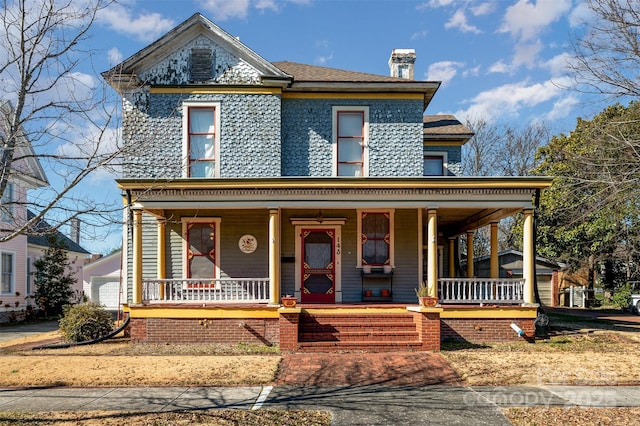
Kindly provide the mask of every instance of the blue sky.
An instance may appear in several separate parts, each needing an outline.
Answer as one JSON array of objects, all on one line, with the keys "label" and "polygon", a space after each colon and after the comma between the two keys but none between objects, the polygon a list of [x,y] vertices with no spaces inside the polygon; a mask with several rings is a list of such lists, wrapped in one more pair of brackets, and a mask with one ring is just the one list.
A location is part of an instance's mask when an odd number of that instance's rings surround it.
[{"label": "blue sky", "polygon": [[[571,33],[580,30],[580,24],[588,15],[580,0],[426,0],[422,1],[396,0],[123,0],[101,12],[90,43],[101,52],[93,63],[97,72],[104,71],[143,48],[195,13],[199,11],[269,61],[291,61],[385,75],[389,72],[387,62],[393,48],[412,48],[416,50],[415,79],[442,81],[442,85],[428,109],[427,114],[452,113],[461,118],[480,118],[518,126],[537,121],[546,121],[556,134],[573,130],[576,117],[588,118],[604,107],[563,88],[569,84],[565,69]],[[91,251],[100,252],[120,245],[119,235],[114,234],[100,243],[88,240],[84,245]],[[104,188],[118,196],[113,180],[104,175]]]}]

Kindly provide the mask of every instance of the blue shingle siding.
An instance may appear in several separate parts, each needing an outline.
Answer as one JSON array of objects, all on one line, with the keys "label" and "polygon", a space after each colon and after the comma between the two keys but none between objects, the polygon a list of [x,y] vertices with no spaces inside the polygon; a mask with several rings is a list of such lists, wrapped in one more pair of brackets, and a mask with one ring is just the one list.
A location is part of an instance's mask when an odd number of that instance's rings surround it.
[{"label": "blue shingle siding", "polygon": [[132,108],[124,111],[125,140],[129,143],[132,153],[123,170],[123,177],[128,178],[159,178],[166,179],[182,177],[182,128],[183,124],[182,104],[186,101],[220,102],[220,177],[271,177],[280,175],[280,95],[244,95],[240,94],[214,95],[151,94],[141,99],[144,103],[142,109]]},{"label": "blue shingle siding", "polygon": [[282,176],[331,176],[333,163],[332,134],[332,107],[358,105],[369,106],[369,176],[422,176],[422,102],[409,100],[343,100],[321,99],[283,99],[282,104]]},{"label": "blue shingle siding", "polygon": [[148,85],[180,85],[189,83],[191,48],[207,48],[212,50],[213,72],[213,79],[207,82],[217,84],[246,84],[256,85],[260,84],[260,75],[255,69],[245,62],[233,55],[204,35],[200,35],[180,49],[161,60],[150,69],[140,73],[139,78]]},{"label": "blue shingle siding", "polygon": [[461,147],[457,146],[429,146],[424,148],[424,153],[433,152],[447,152],[447,170],[449,176],[454,176],[462,175],[461,152]]}]

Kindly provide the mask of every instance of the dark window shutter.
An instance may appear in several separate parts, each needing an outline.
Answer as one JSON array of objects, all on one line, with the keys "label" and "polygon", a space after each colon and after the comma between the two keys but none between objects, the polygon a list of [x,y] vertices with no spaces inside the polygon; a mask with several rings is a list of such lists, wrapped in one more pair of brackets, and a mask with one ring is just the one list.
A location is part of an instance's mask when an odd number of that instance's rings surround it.
[{"label": "dark window shutter", "polygon": [[198,48],[191,49],[191,81],[206,81],[213,78],[213,63],[212,52],[210,49]]}]

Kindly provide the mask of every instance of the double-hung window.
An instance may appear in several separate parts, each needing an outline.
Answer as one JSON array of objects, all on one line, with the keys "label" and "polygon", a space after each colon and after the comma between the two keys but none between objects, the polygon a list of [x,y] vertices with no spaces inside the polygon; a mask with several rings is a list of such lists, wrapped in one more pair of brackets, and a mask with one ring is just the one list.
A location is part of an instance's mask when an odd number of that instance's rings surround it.
[{"label": "double-hung window", "polygon": [[12,182],[8,182],[0,200],[0,222],[11,223],[13,220],[13,212],[14,192],[14,188]]},{"label": "double-hung window", "polygon": [[445,175],[446,167],[447,166],[446,153],[434,152],[429,152],[424,154],[423,171],[423,176],[441,176]]},{"label": "double-hung window", "polygon": [[360,237],[360,243],[358,247],[358,252],[359,266],[367,265],[374,266],[394,265],[393,244],[393,236],[394,210],[358,210],[358,234]]},{"label": "double-hung window", "polygon": [[334,176],[368,176],[368,107],[345,107],[333,107],[334,161]]},{"label": "double-hung window", "polygon": [[14,254],[7,252],[2,252],[0,256],[0,274],[1,278],[0,287],[0,293],[9,294],[13,294],[14,278]]},{"label": "double-hung window", "polygon": [[219,104],[215,103],[197,104],[193,103],[183,105],[183,110],[184,158],[186,159],[185,170],[186,177],[194,177],[209,178],[219,176]]}]

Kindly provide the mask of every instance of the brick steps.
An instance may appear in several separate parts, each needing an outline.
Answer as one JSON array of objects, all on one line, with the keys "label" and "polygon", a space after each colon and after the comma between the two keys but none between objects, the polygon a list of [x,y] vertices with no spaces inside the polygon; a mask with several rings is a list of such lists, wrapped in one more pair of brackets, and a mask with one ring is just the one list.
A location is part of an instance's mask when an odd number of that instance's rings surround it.
[{"label": "brick steps", "polygon": [[417,329],[412,314],[302,314],[299,321],[298,350],[306,352],[355,351],[371,351],[420,350],[421,346]]},{"label": "brick steps", "polygon": [[318,342],[300,342],[298,346],[300,352],[308,352],[355,351],[384,352],[407,350],[421,350],[422,346],[420,342],[386,342],[372,340],[365,342],[344,341],[326,342],[328,341]]}]

